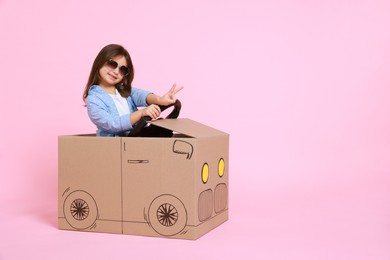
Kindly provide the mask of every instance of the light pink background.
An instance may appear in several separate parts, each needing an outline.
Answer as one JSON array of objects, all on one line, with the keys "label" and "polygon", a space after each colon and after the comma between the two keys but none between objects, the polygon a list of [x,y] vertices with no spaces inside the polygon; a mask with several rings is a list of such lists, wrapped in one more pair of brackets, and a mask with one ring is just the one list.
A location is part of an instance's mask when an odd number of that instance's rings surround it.
[{"label": "light pink background", "polygon": [[[124,0],[100,1],[0,0],[0,71],[1,79],[0,110],[0,259],[227,259],[367,259],[390,260],[390,14],[390,2],[385,0],[339,0],[335,1],[281,0],[198,0],[180,1]],[[134,85],[162,94],[175,82],[186,87],[179,95],[183,104],[182,117],[187,117],[230,133],[230,220],[196,242],[120,235],[57,231],[57,139],[58,135],[95,132],[95,128],[88,118],[81,98],[91,65],[98,51],[108,43],[122,43],[131,53],[136,71]]]}]

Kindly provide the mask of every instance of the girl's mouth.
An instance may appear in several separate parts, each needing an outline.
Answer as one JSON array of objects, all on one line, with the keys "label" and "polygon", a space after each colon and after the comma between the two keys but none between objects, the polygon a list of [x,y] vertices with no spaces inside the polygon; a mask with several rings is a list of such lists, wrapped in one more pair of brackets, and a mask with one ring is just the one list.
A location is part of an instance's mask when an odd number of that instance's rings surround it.
[{"label": "girl's mouth", "polygon": [[117,77],[113,75],[109,74],[108,75],[111,79],[115,81],[116,79],[117,81]]}]

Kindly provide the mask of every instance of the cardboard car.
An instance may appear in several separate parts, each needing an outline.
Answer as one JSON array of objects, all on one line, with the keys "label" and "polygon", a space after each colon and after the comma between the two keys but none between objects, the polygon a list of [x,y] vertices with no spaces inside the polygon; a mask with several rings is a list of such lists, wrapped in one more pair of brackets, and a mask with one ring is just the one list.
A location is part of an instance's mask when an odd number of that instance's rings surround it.
[{"label": "cardboard car", "polygon": [[58,141],[59,146],[58,219],[59,228],[66,230],[115,233],[185,239],[196,239],[228,220],[228,198],[229,184],[228,180],[229,164],[229,135],[223,132],[189,119],[163,119],[150,123],[174,131],[172,138],[118,137],[98,137],[94,134],[59,136]]}]

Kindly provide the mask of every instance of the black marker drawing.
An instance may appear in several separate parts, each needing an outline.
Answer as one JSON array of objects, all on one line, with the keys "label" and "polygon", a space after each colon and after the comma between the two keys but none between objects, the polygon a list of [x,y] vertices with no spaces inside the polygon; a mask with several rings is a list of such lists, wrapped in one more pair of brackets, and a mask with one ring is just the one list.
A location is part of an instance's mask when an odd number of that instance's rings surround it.
[{"label": "black marker drawing", "polygon": [[70,191],[70,187],[69,187],[63,192],[62,197],[64,197],[66,193],[68,193]]},{"label": "black marker drawing", "polygon": [[192,144],[184,141],[179,140],[175,140],[173,146],[173,152],[179,154],[185,154],[187,155],[187,159],[191,159],[193,152],[193,148]]},{"label": "black marker drawing", "polygon": [[70,193],[66,198],[63,205],[63,209],[66,221],[70,224],[69,225],[76,229],[81,230],[89,228],[94,225],[96,220],[98,216],[98,209],[95,201],[93,197],[88,193],[82,190],[77,190]]},{"label": "black marker drawing", "polygon": [[151,204],[149,208],[148,213],[149,222],[151,226],[155,231],[161,235],[166,236],[172,236],[178,234],[183,231],[187,224],[187,211],[182,201],[176,197],[172,195],[168,194],[163,194],[154,199]]},{"label": "black marker drawing", "polygon": [[128,163],[140,164],[141,163],[149,163],[149,160],[144,160],[146,159],[142,160],[128,160]]}]

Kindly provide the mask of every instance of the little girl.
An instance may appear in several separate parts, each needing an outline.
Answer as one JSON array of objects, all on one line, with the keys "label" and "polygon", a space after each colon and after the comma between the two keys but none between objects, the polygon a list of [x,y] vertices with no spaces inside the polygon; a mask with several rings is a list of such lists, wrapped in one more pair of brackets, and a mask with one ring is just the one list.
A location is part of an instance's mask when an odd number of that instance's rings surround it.
[{"label": "little girl", "polygon": [[[97,56],[92,66],[88,81],[84,91],[83,98],[87,108],[90,119],[97,127],[97,136],[127,136],[134,126],[142,117],[147,116],[153,119],[157,119],[161,112],[159,105],[164,106],[172,104],[176,102],[176,94],[184,87],[176,87],[176,83],[165,95],[161,96],[156,95],[148,91],[132,87],[131,84],[134,77],[134,68],[128,51],[122,46],[115,44],[111,44],[104,47]],[[145,107],[140,109],[137,107]]]}]

